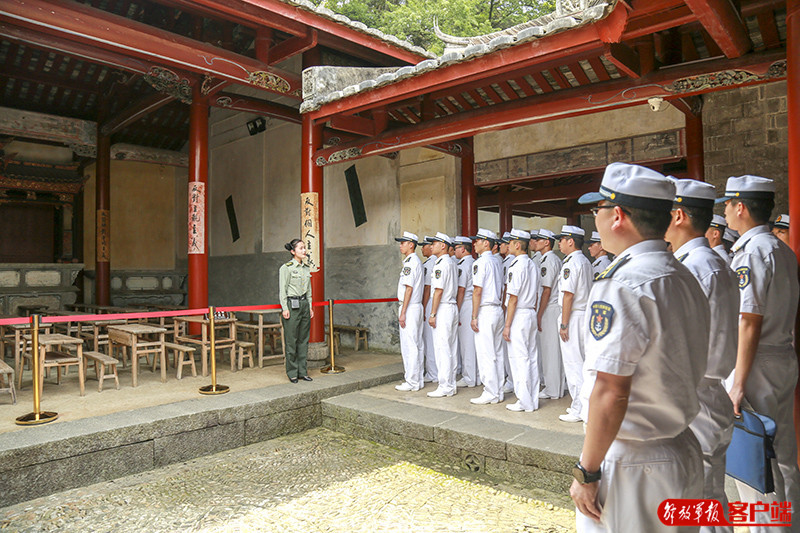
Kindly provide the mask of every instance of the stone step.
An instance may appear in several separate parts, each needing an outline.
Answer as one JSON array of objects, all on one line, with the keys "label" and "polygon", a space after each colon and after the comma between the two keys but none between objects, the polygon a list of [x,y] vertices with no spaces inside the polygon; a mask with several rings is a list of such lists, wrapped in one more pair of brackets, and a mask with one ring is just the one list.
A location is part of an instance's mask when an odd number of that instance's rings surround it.
[{"label": "stone step", "polygon": [[378,397],[366,392],[353,392],[322,400],[322,423],[326,428],[394,447],[427,455],[441,462],[519,484],[559,493],[566,493],[572,480],[571,471],[581,451],[583,436],[575,433],[534,427],[468,414],[411,404],[402,401]]}]

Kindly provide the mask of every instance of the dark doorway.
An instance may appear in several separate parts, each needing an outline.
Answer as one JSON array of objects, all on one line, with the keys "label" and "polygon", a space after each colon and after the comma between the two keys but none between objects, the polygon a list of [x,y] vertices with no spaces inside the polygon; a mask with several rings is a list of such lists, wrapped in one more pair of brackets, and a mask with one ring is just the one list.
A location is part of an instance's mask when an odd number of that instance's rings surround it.
[{"label": "dark doorway", "polygon": [[0,263],[53,263],[55,256],[55,207],[51,205],[40,205],[21,203],[2,203],[0,207]]}]

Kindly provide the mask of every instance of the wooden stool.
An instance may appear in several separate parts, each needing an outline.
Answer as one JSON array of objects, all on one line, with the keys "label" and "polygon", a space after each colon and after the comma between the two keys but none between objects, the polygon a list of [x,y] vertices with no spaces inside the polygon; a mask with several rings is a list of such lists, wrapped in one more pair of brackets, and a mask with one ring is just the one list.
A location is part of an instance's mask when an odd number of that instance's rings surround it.
[{"label": "wooden stool", "polygon": [[[182,368],[186,365],[190,365],[193,377],[197,377],[197,372],[194,357],[195,348],[175,343],[165,342],[165,349],[168,354],[171,349],[174,354],[175,365],[177,366],[177,379],[182,379]],[[188,354],[188,360],[185,359]]]},{"label": "wooden stool", "polygon": [[[243,367],[243,358],[248,358],[250,368],[254,368],[254,355],[255,343],[244,341],[237,341],[236,345],[238,349],[238,357],[237,366],[240,371]],[[234,361],[235,357],[231,356],[231,370],[234,371]]]},{"label": "wooden stool", "polygon": [[[118,360],[101,352],[91,351],[87,351],[83,353],[84,357],[84,366],[87,366],[90,359],[94,363],[95,373],[98,380],[98,391],[102,393],[104,380],[113,378],[117,390],[119,390],[119,383],[117,369]],[[111,371],[111,374],[105,375],[106,367]]]},{"label": "wooden stool", "polygon": [[[14,370],[0,358],[0,392],[9,392],[12,399],[12,404],[16,404],[16,394],[14,382]],[[8,386],[5,385],[4,381],[8,383]]]}]

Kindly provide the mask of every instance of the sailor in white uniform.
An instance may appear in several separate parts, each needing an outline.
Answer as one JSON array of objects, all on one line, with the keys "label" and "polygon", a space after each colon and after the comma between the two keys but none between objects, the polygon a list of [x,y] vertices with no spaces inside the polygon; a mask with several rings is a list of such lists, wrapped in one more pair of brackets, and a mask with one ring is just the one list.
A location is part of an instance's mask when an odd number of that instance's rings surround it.
[{"label": "sailor in white uniform", "polygon": [[598,232],[594,231],[589,241],[588,250],[593,259],[592,266],[593,278],[603,272],[607,268],[611,261],[606,251],[602,247],[600,237]]},{"label": "sailor in white uniform", "polygon": [[540,339],[539,348],[542,370],[542,381],[544,385],[539,397],[544,399],[551,398],[561,398],[564,394],[566,384],[562,360],[559,332],[559,318],[561,311],[559,303],[559,292],[558,285],[562,262],[552,249],[555,242],[555,236],[552,231],[541,228],[537,234],[537,248],[542,254],[540,273],[543,288],[537,312],[537,320]]},{"label": "sailor in white uniform", "polygon": [[[510,236],[510,232],[504,232],[499,245],[499,251],[502,258],[503,292],[502,298],[504,314],[505,312],[506,290],[507,274],[509,266],[514,259],[513,255],[509,253]],[[510,393],[514,390],[512,370],[509,360],[508,348],[507,344],[503,342],[504,367],[503,392]]]},{"label": "sailor in white uniform", "polygon": [[431,237],[425,235],[422,245],[422,254],[426,259],[423,263],[424,284],[423,293],[423,305],[424,309],[423,322],[423,336],[425,356],[425,364],[424,381],[437,383],[438,380],[432,329],[427,321],[430,314],[432,301],[431,294],[431,283],[433,267],[437,258],[432,253],[432,244]]},{"label": "sailor in white uniform", "polygon": [[400,391],[418,391],[424,386],[423,375],[424,346],[422,336],[423,306],[422,308],[423,274],[422,264],[416,253],[416,247],[418,243],[418,235],[404,231],[403,236],[395,239],[400,245],[400,250],[404,257],[398,284],[397,298],[400,303],[399,318],[399,331],[401,350],[404,366],[404,383],[394,387]]},{"label": "sailor in white uniform", "polygon": [[773,225],[772,232],[777,238],[789,246],[789,234],[790,218],[788,214],[780,214],[776,219]]},{"label": "sailor in white uniform", "polygon": [[673,183],[658,172],[636,165],[613,163],[606,168],[599,192],[586,194],[578,202],[594,204],[595,221],[605,249],[618,256],[593,285],[590,295],[584,383],[582,390],[582,417],[586,422],[583,452],[573,471],[574,479],[570,492],[577,507],[577,531],[582,532],[607,531],[616,533],[671,532],[676,529],[662,524],[656,510],[666,498],[691,499],[703,497],[703,470],[700,446],[689,425],[700,410],[696,390],[705,372],[709,339],[709,305],[694,276],[669,252],[663,239],[669,221],[675,190]]},{"label": "sailor in white uniform", "polygon": [[561,353],[567,383],[572,402],[566,413],[558,417],[563,422],[582,422],[580,394],[583,378],[585,318],[584,318],[588,297],[594,278],[591,265],[583,253],[582,249],[585,232],[582,228],[571,225],[564,225],[558,237],[560,250],[565,256],[559,276],[559,289],[558,300],[561,311],[559,318],[559,330]]},{"label": "sailor in white uniform", "polygon": [[457,260],[458,282],[458,290],[457,303],[459,310],[458,342],[459,348],[460,365],[462,377],[457,383],[457,387],[473,387],[480,384],[478,376],[474,337],[470,324],[472,313],[472,296],[473,292],[472,267],[475,260],[472,255],[472,242],[469,237],[461,236],[455,236],[455,251]]},{"label": "sailor in white uniform", "polygon": [[[726,452],[733,432],[733,407],[722,382],[734,368],[737,350],[739,297],[736,276],[722,257],[709,247],[704,234],[712,217],[716,191],[713,185],[693,179],[675,180],[676,194],[671,214],[672,220],[664,238],[673,244],[675,257],[688,268],[698,281],[710,306],[710,333],[707,368],[697,392],[700,405],[700,412],[690,426],[701,445],[704,467],[704,498],[718,500],[726,510],[728,506],[725,489]],[[730,526],[702,527],[703,532],[733,532]]]},{"label": "sailor in white uniform", "polygon": [[[800,474],[797,463],[797,450],[793,415],[794,393],[798,376],[798,362],[792,343],[799,291],[797,273],[797,260],[791,249],[770,233],[768,223],[774,204],[775,183],[768,178],[746,175],[727,179],[725,197],[718,200],[725,202],[725,216],[730,228],[742,234],[732,248],[734,254],[731,266],[737,276],[740,293],[738,350],[733,382],[729,393],[736,414],[748,404],[758,413],[771,417],[775,421],[777,429],[773,445],[777,457],[771,461],[776,492],[765,496],[737,481],[740,498],[748,502],[789,502],[793,510],[800,506]],[[800,520],[795,519],[792,531],[800,531]],[[765,530],[751,526],[751,531]]]},{"label": "sailor in white uniform", "polygon": [[723,239],[727,226],[725,218],[719,215],[713,215],[712,220],[705,234],[705,236],[708,241],[711,248],[725,260],[727,265],[730,265],[731,259],[726,248],[723,243]]},{"label": "sailor in white uniform", "polygon": [[498,237],[494,232],[481,228],[473,238],[475,251],[479,256],[473,264],[473,309],[470,325],[475,334],[475,345],[479,375],[484,387],[482,394],[478,397],[469,399],[472,404],[494,404],[503,400],[502,384],[503,374],[502,332],[503,326],[503,312],[501,307],[502,281],[502,267],[499,261],[495,260],[491,250]]},{"label": "sailor in white uniform", "polygon": [[438,386],[436,390],[426,393],[430,397],[438,397],[453,396],[456,392],[456,374],[458,310],[456,301],[458,289],[457,269],[455,262],[448,254],[448,249],[453,245],[450,237],[438,231],[432,239],[433,253],[437,258],[433,268],[431,284],[432,294],[431,298],[432,302],[429,323],[433,331],[433,336],[438,378]]},{"label": "sailor in white uniform", "polygon": [[539,387],[536,315],[537,294],[540,282],[538,270],[527,255],[527,247],[530,240],[530,232],[513,228],[510,233],[509,254],[513,259],[508,268],[506,276],[506,294],[505,299],[506,315],[503,336],[506,344],[513,377],[513,391],[517,398],[516,402],[505,407],[509,410],[519,412],[532,412],[538,408],[538,391]]}]

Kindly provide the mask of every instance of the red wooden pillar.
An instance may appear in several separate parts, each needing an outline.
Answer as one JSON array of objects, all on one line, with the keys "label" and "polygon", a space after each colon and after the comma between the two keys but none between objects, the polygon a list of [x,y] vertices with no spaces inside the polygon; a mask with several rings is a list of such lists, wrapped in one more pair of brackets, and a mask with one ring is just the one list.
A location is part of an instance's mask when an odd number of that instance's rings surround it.
[{"label": "red wooden pillar", "polygon": [[[800,258],[800,232],[797,227],[800,223],[800,54],[796,53],[800,46],[800,0],[788,0],[786,21],[787,33],[787,103],[788,125],[788,177],[790,228],[790,244],[797,257]],[[795,391],[795,428],[798,445],[800,451],[800,379]],[[797,313],[795,335],[797,339],[800,334],[800,313]],[[795,347],[800,361],[800,342],[795,342]]]},{"label": "red wooden pillar", "polygon": [[[325,300],[324,279],[324,233],[323,168],[314,163],[314,152],[323,147],[323,124],[314,124],[312,119],[307,115],[303,115],[302,129],[301,170],[301,193],[317,193],[316,201],[318,212],[317,238],[319,245],[319,253],[313,259],[318,268],[317,272],[312,273],[311,282],[313,303]],[[325,314],[323,308],[319,307],[314,309],[315,315],[311,321],[310,342],[315,343],[325,342]]]},{"label": "red wooden pillar", "polygon": [[687,155],[687,167],[689,178],[701,181],[704,181],[704,145],[702,121],[702,115],[699,111],[697,114],[685,113],[685,124]]},{"label": "red wooden pillar", "polygon": [[193,97],[190,110],[189,160],[188,229],[188,307],[193,309],[208,307],[208,233],[207,229],[208,203],[208,101],[201,95],[199,84],[193,87]]},{"label": "red wooden pillar", "polygon": [[96,237],[95,258],[96,262],[95,293],[95,304],[100,305],[110,305],[110,136],[100,135],[100,124],[98,120],[96,170]]},{"label": "red wooden pillar", "polygon": [[512,229],[513,219],[512,220],[513,213],[512,206],[509,199],[510,191],[509,186],[501,186],[499,190],[499,202],[500,234],[497,236],[501,238],[503,233],[508,232]]},{"label": "red wooden pillar", "polygon": [[474,181],[474,152],[470,149],[463,152],[461,158],[461,211],[462,215],[461,234],[465,236],[472,236],[476,235],[478,228],[478,220],[476,191],[476,187]]}]

